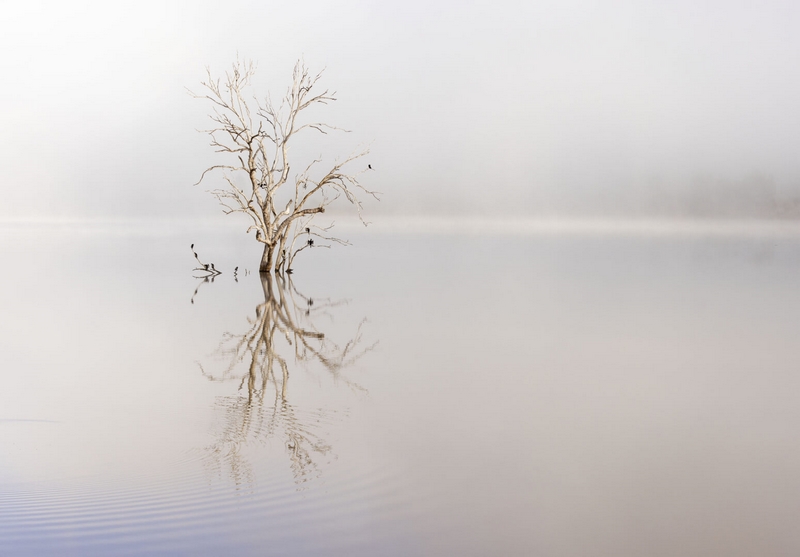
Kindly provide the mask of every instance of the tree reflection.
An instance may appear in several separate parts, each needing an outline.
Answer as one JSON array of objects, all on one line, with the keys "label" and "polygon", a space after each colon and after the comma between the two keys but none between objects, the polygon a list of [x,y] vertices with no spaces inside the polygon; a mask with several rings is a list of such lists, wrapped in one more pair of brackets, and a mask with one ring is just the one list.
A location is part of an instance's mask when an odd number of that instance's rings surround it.
[{"label": "tree reflection", "polygon": [[362,386],[346,377],[342,372],[378,344],[364,345],[362,329],[366,320],[361,321],[349,341],[342,345],[337,344],[316,326],[320,321],[332,322],[336,308],[348,302],[326,299],[316,300],[300,293],[290,280],[264,274],[260,277],[265,301],[256,306],[254,318],[249,318],[249,328],[242,334],[225,333],[214,355],[226,364],[215,374],[199,363],[202,373],[212,381],[237,381],[239,386],[236,394],[219,398],[216,404],[221,416],[215,443],[207,448],[211,463],[217,472],[228,471],[237,485],[251,484],[254,478],[245,453],[249,446],[266,443],[273,439],[282,439],[296,483],[300,484],[319,474],[320,460],[331,458],[331,445],[324,440],[321,431],[325,424],[337,420],[341,412],[320,409],[312,411],[303,410],[290,403],[289,390],[290,367],[320,368],[338,384],[343,384],[356,391],[367,392]]}]

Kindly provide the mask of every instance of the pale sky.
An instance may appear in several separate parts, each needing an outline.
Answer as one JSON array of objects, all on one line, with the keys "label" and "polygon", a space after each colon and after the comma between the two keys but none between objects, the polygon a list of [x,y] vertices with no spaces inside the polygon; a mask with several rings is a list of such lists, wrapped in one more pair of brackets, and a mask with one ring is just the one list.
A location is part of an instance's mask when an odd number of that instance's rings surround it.
[{"label": "pale sky", "polygon": [[0,123],[0,217],[76,217],[199,216],[218,213],[215,201],[193,184],[203,169],[216,161],[205,137],[194,130],[206,126],[207,105],[188,96],[185,87],[196,89],[207,65],[219,75],[238,55],[258,61],[258,93],[280,95],[288,84],[294,60],[302,56],[312,69],[325,69],[322,85],[337,91],[339,101],[318,114],[330,123],[354,130],[329,146],[331,156],[347,154],[361,144],[371,145],[369,186],[384,192],[383,202],[369,210],[394,214],[445,213],[500,213],[507,207],[516,214],[557,213],[612,202],[622,191],[645,197],[689,189],[700,180],[737,182],[761,175],[781,192],[800,192],[800,6],[792,2],[614,2],[592,1],[514,2],[277,2],[223,2],[1,2],[0,65],[2,76]]}]

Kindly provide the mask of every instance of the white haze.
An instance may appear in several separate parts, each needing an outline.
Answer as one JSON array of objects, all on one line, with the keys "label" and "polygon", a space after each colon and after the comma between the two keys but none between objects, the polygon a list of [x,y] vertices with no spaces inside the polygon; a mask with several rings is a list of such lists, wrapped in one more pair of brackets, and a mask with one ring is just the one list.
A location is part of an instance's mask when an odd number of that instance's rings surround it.
[{"label": "white haze", "polygon": [[800,10],[794,2],[395,2],[233,2],[4,2],[0,30],[0,69],[2,73],[0,124],[0,218],[97,217],[188,217],[219,214],[215,201],[191,184],[215,159],[204,136],[194,130],[206,126],[207,105],[188,96],[184,87],[197,88],[207,65],[220,74],[238,54],[259,62],[258,91],[279,95],[287,85],[294,61],[301,55],[312,69],[326,68],[322,84],[337,91],[340,100],[317,115],[354,131],[322,145],[330,155],[345,155],[361,144],[371,144],[369,185],[385,193],[382,203],[368,206],[372,213],[522,215],[603,214],[717,214],[795,215],[800,194],[800,73]]}]

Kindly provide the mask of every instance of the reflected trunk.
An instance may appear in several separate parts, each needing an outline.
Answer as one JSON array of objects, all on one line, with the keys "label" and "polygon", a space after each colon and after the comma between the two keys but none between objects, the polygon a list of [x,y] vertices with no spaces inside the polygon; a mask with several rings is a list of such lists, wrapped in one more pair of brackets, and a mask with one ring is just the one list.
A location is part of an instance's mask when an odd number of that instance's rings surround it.
[{"label": "reflected trunk", "polygon": [[[315,315],[323,315],[327,320],[332,317],[331,311],[347,301],[315,300],[300,293],[291,282],[270,273],[260,273],[264,300],[255,307],[255,318],[250,320],[249,330],[242,334],[225,333],[217,351],[228,363],[221,373],[211,374],[200,364],[201,371],[212,381],[238,381],[238,393],[219,399],[217,405],[224,417],[224,426],[216,443],[207,448],[216,468],[227,468],[236,482],[246,483],[249,477],[248,466],[240,451],[249,441],[277,436],[283,437],[293,473],[298,483],[306,481],[311,473],[318,470],[316,459],[332,450],[316,429],[329,420],[328,411],[320,409],[311,412],[299,410],[288,401],[288,385],[291,361],[308,368],[320,367],[340,382],[358,391],[366,391],[362,387],[341,375],[342,370],[351,365],[376,345],[361,348],[363,319],[353,337],[341,347],[331,340],[314,325]],[[269,397],[265,396],[268,391],[274,394]]]}]

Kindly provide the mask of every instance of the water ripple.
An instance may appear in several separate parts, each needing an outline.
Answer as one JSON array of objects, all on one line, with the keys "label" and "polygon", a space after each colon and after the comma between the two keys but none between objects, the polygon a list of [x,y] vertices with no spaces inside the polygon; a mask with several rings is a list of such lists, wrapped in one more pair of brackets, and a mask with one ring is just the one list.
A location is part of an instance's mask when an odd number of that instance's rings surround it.
[{"label": "water ripple", "polygon": [[[272,554],[264,547],[272,547],[276,554],[312,554],[324,547],[358,552],[358,546],[373,545],[382,538],[364,524],[403,520],[407,507],[399,476],[379,471],[363,472],[336,469],[336,474],[316,483],[311,490],[298,491],[296,485],[279,475],[268,476],[243,489],[228,482],[210,480],[206,469],[200,463],[203,455],[189,454],[184,460],[171,463],[158,476],[121,481],[110,478],[84,479],[69,485],[41,483],[6,486],[0,496],[0,553],[17,555],[158,554],[231,554],[235,555]],[[255,462],[260,467],[266,462]]]}]

